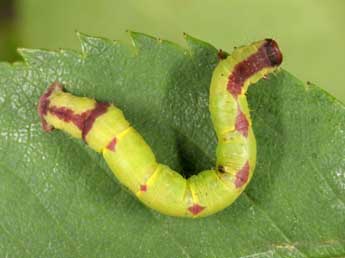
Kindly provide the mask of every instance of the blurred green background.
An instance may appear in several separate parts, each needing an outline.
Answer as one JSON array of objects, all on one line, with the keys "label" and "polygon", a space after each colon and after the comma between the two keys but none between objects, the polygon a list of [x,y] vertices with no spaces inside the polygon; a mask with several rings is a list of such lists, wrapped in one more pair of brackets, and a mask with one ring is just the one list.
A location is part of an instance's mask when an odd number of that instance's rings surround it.
[{"label": "blurred green background", "polygon": [[126,31],[128,29],[147,33],[164,39],[168,39],[184,45],[182,33],[185,32],[210,43],[219,48],[230,51],[234,46],[244,44],[267,37],[272,37],[278,40],[285,54],[284,67],[304,81],[311,81],[326,89],[345,103],[345,76],[343,72],[345,65],[345,0],[262,0],[258,1],[250,0],[131,0],[124,1],[109,0],[0,0],[0,60],[13,61],[21,59],[15,52],[16,47],[55,49],[62,48],[79,49],[79,43],[74,31],[80,31],[88,34],[129,41]]}]

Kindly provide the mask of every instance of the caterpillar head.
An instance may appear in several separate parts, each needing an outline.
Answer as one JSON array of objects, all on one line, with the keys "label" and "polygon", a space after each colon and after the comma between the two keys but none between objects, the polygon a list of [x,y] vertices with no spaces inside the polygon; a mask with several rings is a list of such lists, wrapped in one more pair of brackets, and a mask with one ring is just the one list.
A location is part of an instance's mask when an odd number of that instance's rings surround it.
[{"label": "caterpillar head", "polygon": [[267,56],[270,61],[272,66],[278,66],[282,63],[283,59],[283,57],[282,52],[281,52],[277,43],[277,42],[272,39],[265,39],[265,41],[263,45],[264,50],[265,49]]}]

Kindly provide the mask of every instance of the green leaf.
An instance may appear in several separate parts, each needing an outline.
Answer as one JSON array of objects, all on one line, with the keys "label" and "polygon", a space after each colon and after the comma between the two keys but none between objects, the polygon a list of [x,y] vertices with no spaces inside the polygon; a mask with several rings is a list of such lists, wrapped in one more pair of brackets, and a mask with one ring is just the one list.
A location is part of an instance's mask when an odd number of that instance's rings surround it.
[{"label": "green leaf", "polygon": [[0,257],[253,257],[345,257],[345,107],[317,86],[304,84],[283,69],[251,87],[248,94],[258,146],[258,161],[254,177],[248,188],[232,206],[213,216],[196,220],[167,217],[148,209],[118,184],[102,159],[80,141],[73,139],[58,131],[49,134],[42,132],[36,111],[38,98],[49,84],[56,80],[62,82],[67,90],[73,93],[115,103],[149,143],[160,161],[187,175],[214,166],[216,141],[208,110],[208,93],[211,75],[217,61],[217,50],[208,44],[186,35],[188,49],[138,33],[131,33],[134,48],[118,42],[81,35],[82,53],[62,50],[58,52],[21,49],[25,62],[12,65],[0,63]]}]

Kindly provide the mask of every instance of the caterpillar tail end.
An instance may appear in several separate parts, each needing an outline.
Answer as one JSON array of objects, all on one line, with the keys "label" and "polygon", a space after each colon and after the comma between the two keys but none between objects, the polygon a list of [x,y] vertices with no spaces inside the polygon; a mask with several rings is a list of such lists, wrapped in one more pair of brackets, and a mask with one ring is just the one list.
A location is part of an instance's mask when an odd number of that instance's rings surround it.
[{"label": "caterpillar tail end", "polygon": [[59,91],[63,91],[63,87],[60,83],[56,82],[55,82],[49,86],[39,99],[37,111],[41,121],[41,125],[42,129],[46,132],[51,132],[54,128],[53,126],[46,121],[45,116],[47,115],[48,111],[49,103],[50,103],[49,99],[51,95],[55,92]]}]

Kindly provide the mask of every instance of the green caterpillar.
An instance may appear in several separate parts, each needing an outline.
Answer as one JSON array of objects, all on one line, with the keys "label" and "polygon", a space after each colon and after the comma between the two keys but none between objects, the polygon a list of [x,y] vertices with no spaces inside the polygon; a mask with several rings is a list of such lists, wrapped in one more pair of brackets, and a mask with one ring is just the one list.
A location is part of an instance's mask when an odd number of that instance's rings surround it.
[{"label": "green caterpillar", "polygon": [[265,77],[279,66],[282,61],[282,55],[276,42],[270,39],[266,39],[235,49],[231,55],[226,58],[220,55],[220,60],[213,73],[210,89],[209,108],[218,140],[215,169],[206,170],[187,179],[163,164],[158,163],[152,151],[141,135],[126,120],[121,110],[110,104],[99,102],[89,98],[77,97],[63,91],[62,85],[57,82],[53,83],[39,99],[38,112],[41,119],[42,127],[45,131],[50,131],[54,128],[61,129],[74,137],[83,139],[92,149],[101,153],[111,169],[120,182],[128,188],[146,205],[164,214],[175,216],[196,218],[207,216],[222,210],[233,202],[246,187],[253,175],[256,161],[256,142],[252,128],[248,105],[245,93],[250,85]]}]

